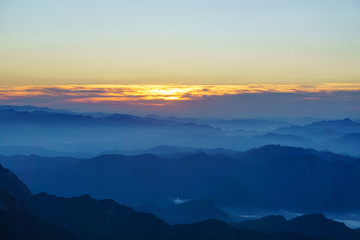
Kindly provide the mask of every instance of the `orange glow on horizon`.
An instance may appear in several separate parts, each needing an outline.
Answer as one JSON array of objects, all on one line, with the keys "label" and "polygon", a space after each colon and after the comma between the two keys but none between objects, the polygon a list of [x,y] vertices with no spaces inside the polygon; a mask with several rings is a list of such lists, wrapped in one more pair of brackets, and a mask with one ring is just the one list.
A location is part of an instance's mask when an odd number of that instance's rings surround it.
[{"label": "orange glow on horizon", "polygon": [[146,105],[155,105],[159,106],[176,101],[182,101],[197,100],[205,97],[244,94],[279,93],[331,93],[341,91],[360,91],[360,83],[323,83],[325,84],[313,85],[279,84],[259,84],[237,85],[64,85],[42,86],[26,86],[18,87],[0,88],[0,100],[6,100],[42,97],[56,97],[65,102],[79,102],[83,103],[108,102],[125,102],[133,104]]}]

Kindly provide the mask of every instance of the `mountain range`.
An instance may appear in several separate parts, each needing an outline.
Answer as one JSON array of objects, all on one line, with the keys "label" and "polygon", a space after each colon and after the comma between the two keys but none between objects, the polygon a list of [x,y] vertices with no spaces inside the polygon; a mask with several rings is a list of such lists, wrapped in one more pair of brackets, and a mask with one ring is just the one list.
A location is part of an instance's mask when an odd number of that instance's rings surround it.
[{"label": "mountain range", "polygon": [[351,239],[355,240],[360,239],[360,229],[351,229],[347,227],[342,223],[327,219],[323,214],[310,214],[297,217],[290,220],[286,220],[283,216],[269,216],[254,220],[250,220],[237,223],[233,223],[232,225],[239,229],[250,229],[261,232],[265,233],[288,232],[299,232],[303,233],[308,236],[316,238],[332,239],[336,240]]},{"label": "mountain range", "polygon": [[170,206],[176,198],[193,200],[212,199],[219,207],[233,207],[249,209],[255,208],[270,209],[283,209],[291,211],[311,212],[316,211],[347,211],[360,210],[360,194],[357,190],[360,183],[359,173],[360,167],[360,159],[324,152],[320,152],[310,149],[287,147],[276,145],[270,145],[232,155],[198,153],[181,156],[177,158],[165,158],[150,154],[145,154],[132,156],[120,155],[103,155],[93,158],[87,159],[64,157],[51,158],[35,156],[24,156],[0,157],[0,163],[9,168],[22,178],[34,193],[44,192],[67,197],[88,193],[97,198],[111,198],[119,202],[133,206],[143,205]]},{"label": "mountain range", "polygon": [[137,116],[126,114],[105,114],[97,113],[81,114],[63,110],[58,110],[28,106],[0,106],[0,130],[5,138],[0,138],[0,154],[8,155],[17,154],[39,154],[45,156],[65,156],[88,157],[105,152],[129,153],[152,148],[162,145],[171,145],[185,148],[206,149],[220,148],[238,151],[244,151],[267,144],[278,144],[290,146],[312,148],[318,150],[323,150],[356,156],[360,156],[359,143],[360,124],[348,118],[340,120],[326,120],[314,122],[304,125],[294,125],[283,120],[245,119],[208,119],[149,116]]},{"label": "mountain range", "polygon": [[[6,240],[35,239],[42,240],[48,239],[65,240],[80,239],[84,240],[97,239],[119,240],[124,239],[154,239],[175,240],[196,239],[213,240],[248,239],[258,240],[273,239],[281,240],[289,239],[308,240],[313,239],[301,233],[281,232],[267,234],[245,229],[237,229],[221,221],[209,219],[198,223],[171,226],[152,214],[137,212],[130,208],[119,204],[112,200],[96,200],[87,195],[70,198],[61,198],[44,193],[32,195],[18,178],[8,170],[0,166],[0,185],[3,190],[0,191],[0,238]],[[16,191],[12,189],[22,189],[23,196]],[[22,205],[14,202],[22,202],[25,207],[18,207]],[[13,193],[19,196],[14,198]]]},{"label": "mountain range", "polygon": [[222,119],[166,117],[153,115],[137,116],[126,114],[82,113],[29,106],[0,106],[0,239],[45,239],[64,240],[71,239],[92,240],[159,239],[168,240],[209,239],[226,240],[241,239],[266,240],[299,239],[360,240],[359,230],[350,228],[360,216],[360,123],[347,118],[333,120],[325,119],[304,119],[299,121],[284,119]]}]

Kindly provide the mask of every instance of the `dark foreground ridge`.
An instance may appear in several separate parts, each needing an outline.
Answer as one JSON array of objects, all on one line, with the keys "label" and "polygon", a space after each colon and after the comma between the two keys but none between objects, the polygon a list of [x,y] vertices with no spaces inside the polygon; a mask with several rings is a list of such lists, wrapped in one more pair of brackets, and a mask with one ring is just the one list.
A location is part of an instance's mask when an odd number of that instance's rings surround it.
[{"label": "dark foreground ridge", "polygon": [[134,211],[128,207],[118,204],[112,200],[96,200],[87,195],[71,198],[61,198],[44,193],[33,195],[24,190],[18,197],[24,200],[25,208],[21,201],[14,196],[18,188],[24,188],[24,184],[13,174],[0,166],[1,181],[0,202],[0,239],[5,240],[32,239],[43,240],[53,239],[57,240],[88,239],[104,239],[111,240],[130,239],[185,240],[198,239],[211,240],[249,239],[256,240],[277,240],[288,239],[307,240],[314,239],[299,233],[275,233],[267,234],[251,230],[237,229],[223,222],[216,220],[208,220],[193,224],[171,226],[153,215]]},{"label": "dark foreground ridge", "polygon": [[352,240],[356,240],[360,239],[360,229],[356,229],[356,230],[348,228],[345,224],[341,223],[328,219],[322,214],[310,214],[297,217],[287,221],[284,217],[280,216],[270,216],[255,220],[252,220],[231,224],[239,229],[250,229],[261,232],[265,233],[288,232],[300,232],[308,236],[316,238],[322,238],[340,240],[347,239]]}]

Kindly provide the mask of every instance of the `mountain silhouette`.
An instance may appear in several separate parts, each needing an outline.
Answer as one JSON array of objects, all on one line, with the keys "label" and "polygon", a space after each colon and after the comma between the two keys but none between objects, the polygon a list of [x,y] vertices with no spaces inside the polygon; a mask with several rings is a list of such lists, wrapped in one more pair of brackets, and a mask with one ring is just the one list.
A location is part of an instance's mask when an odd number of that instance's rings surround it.
[{"label": "mountain silhouette", "polygon": [[346,134],[342,137],[330,140],[324,143],[324,145],[327,149],[331,149],[337,152],[339,152],[348,153],[353,155],[358,156],[360,155],[360,132],[356,133],[352,133]]},{"label": "mountain silhouette", "polygon": [[[218,148],[217,152],[221,154],[229,154],[231,153],[220,149],[232,149],[236,151],[244,151],[267,144],[278,144],[290,146],[311,148],[319,150],[328,150],[358,156],[357,148],[353,145],[350,147],[340,143],[336,148],[326,144],[330,140],[342,137],[346,134],[360,133],[360,124],[349,119],[329,121],[320,121],[302,126],[293,126],[281,121],[273,121],[257,119],[235,119],[231,120],[186,118],[143,116],[138,116],[127,114],[80,114],[72,112],[39,108],[29,106],[8,108],[0,106],[0,130],[5,137],[0,139],[0,153],[8,156],[10,151],[15,154],[39,154],[49,156],[76,156],[85,157],[94,156],[100,153],[128,153],[132,155],[138,150],[137,154],[144,153],[138,149],[149,149],[148,153],[153,153],[165,156],[166,151],[171,152],[170,148],[166,149],[156,148],[156,146],[165,145],[178,146],[178,153],[171,157],[178,157],[185,154],[177,154],[180,152],[184,153],[185,148],[193,148],[211,154],[216,154],[208,150]],[[29,149],[19,149],[17,153],[15,147],[25,146]],[[28,147],[41,147],[49,150],[49,153],[43,149]],[[1,147],[9,146],[9,149]]]},{"label": "mountain silhouette", "polygon": [[309,237],[318,238],[323,238],[337,240],[355,240],[360,239],[360,229],[355,230],[348,227],[341,223],[328,219],[322,214],[309,214],[298,217],[292,219],[287,221],[284,217],[280,216],[270,216],[254,220],[250,220],[238,223],[234,223],[233,225],[240,229],[251,229],[257,231],[266,233],[287,232],[293,232],[302,233]]},{"label": "mountain silhouette", "polygon": [[335,120],[319,121],[315,122],[302,126],[298,126],[282,127],[277,129],[272,132],[282,134],[290,134],[301,137],[309,139],[316,141],[320,143],[328,141],[332,139],[337,138],[349,133],[356,133],[360,132],[360,124],[347,118],[340,120]]},{"label": "mountain silhouette", "polygon": [[89,159],[65,158],[46,158],[34,156],[28,156],[0,157],[0,163],[11,169],[23,179],[34,193],[43,192],[67,197],[85,194],[90,194],[98,199],[111,198],[118,202],[129,205],[149,205],[166,206],[172,204],[173,199],[177,198],[194,200],[211,199],[220,207],[276,209],[282,208],[292,211],[308,212],[321,211],[351,211],[360,209],[360,194],[357,190],[359,183],[360,163],[359,159],[307,149],[270,145],[231,156],[221,155],[210,155],[203,153],[190,154],[179,158],[166,159],[150,154],[132,156],[120,155],[103,155]]},{"label": "mountain silhouette", "polygon": [[243,229],[237,230],[231,227],[223,222],[216,220],[213,219],[193,224],[189,224],[177,225],[175,227],[177,235],[175,239],[200,240],[217,240],[221,239],[228,240],[236,239],[269,240],[297,240],[314,239],[308,237],[303,234],[299,233],[293,233],[283,232],[268,234],[261,233],[251,230]]},{"label": "mountain silhouette", "polygon": [[5,168],[3,168],[0,164],[0,191],[5,192],[12,195],[13,196],[17,199],[22,200],[27,199],[31,194],[27,186],[14,174],[9,170]]},{"label": "mountain silhouette", "polygon": [[170,226],[163,221],[151,214],[136,212],[131,208],[118,204],[112,200],[96,200],[87,195],[70,198],[61,198],[43,193],[32,196],[26,203],[26,207],[40,218],[53,225],[61,226],[81,236],[88,238],[93,238],[105,236],[111,239],[116,239],[120,237],[124,239],[165,239],[169,238],[170,230]]},{"label": "mountain silhouette", "polygon": [[[76,239],[80,240],[101,239],[113,240],[124,239],[150,239],[178,240],[201,239],[207,240],[214,239],[220,240],[243,239],[263,240],[268,239],[288,239],[309,240],[311,239],[299,233],[287,233],[265,234],[247,230],[238,230],[223,222],[216,220],[209,220],[193,224],[171,226],[151,214],[137,212],[130,208],[123,205],[118,204],[112,200],[96,200],[87,195],[70,198],[62,198],[43,193],[31,196],[26,193],[25,208],[16,202],[21,201],[5,191],[0,191],[0,238],[6,240],[20,240],[24,239],[35,240],[43,240],[47,239],[62,240],[71,240]],[[3,188],[11,190],[14,187],[19,190],[25,185],[19,180],[9,170],[5,169],[0,166],[0,174]]]},{"label": "mountain silhouette", "polygon": [[21,240],[25,239],[32,240],[46,240],[50,239],[57,240],[70,240],[81,239],[63,228],[52,226],[42,221],[24,207],[23,200],[30,199],[31,195],[26,185],[19,180],[12,172],[4,168],[0,164],[0,239],[7,240]]},{"label": "mountain silhouette", "polygon": [[146,206],[137,207],[136,210],[146,212],[148,212],[160,217],[162,219],[171,224],[175,224],[194,223],[202,221],[209,219],[216,219],[224,221],[230,221],[231,219],[230,215],[229,215],[215,205],[214,201],[210,199],[202,199],[204,200],[188,201],[181,204],[174,204],[167,207],[160,207],[148,205]]}]

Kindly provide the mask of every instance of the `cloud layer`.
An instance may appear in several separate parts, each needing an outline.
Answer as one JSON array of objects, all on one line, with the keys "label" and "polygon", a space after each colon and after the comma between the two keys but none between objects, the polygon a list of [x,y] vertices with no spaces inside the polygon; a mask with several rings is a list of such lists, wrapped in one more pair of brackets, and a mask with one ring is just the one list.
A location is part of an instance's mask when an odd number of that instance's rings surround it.
[{"label": "cloud layer", "polygon": [[[311,114],[323,109],[328,109],[328,115],[335,114],[350,114],[355,115],[359,113],[358,103],[360,94],[360,84],[354,83],[327,83],[318,85],[270,84],[226,85],[65,85],[43,86],[28,86],[4,88],[0,89],[0,104],[41,105],[41,106],[73,108],[85,110],[154,112],[182,113],[210,115],[224,114],[229,115],[237,115],[242,111],[245,115],[251,113],[255,115],[266,112],[267,115],[280,115],[279,109],[297,108],[299,114]],[[317,106],[318,110],[313,106]]]}]

